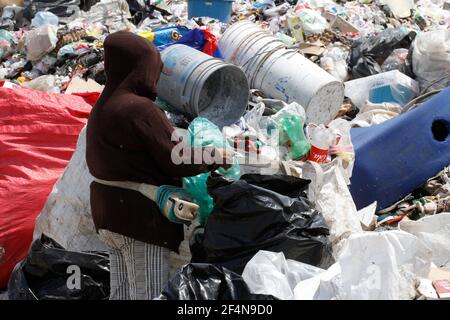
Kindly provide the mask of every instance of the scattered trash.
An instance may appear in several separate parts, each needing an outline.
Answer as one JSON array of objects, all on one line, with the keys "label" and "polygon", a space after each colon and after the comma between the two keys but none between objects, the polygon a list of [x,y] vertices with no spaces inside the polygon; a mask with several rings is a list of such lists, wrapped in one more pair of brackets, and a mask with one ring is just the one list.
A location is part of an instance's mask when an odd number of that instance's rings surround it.
[{"label": "scattered trash", "polygon": [[[6,128],[0,130],[6,153],[6,192],[0,193],[0,226],[7,226],[0,231],[0,292],[5,288],[13,267],[25,257],[32,235],[36,246],[42,238],[52,249],[86,256],[85,251],[104,251],[104,245],[98,238],[90,215],[89,185],[92,179],[85,164],[85,130],[80,131],[106,83],[103,42],[108,35],[123,29],[145,38],[159,49],[163,62],[156,101],[179,132],[185,132],[187,145],[202,148],[213,147],[235,152],[231,169],[179,179],[199,206],[199,219],[185,229],[185,240],[170,269],[178,273],[159,298],[174,299],[445,299],[449,278],[450,157],[447,149],[449,128],[448,109],[450,74],[450,2],[442,0],[327,1],[221,0],[0,0],[0,85],[6,107],[13,101],[14,108],[3,108]],[[11,277],[11,298],[66,299],[69,293],[61,289],[51,297],[23,275],[33,251]],[[68,298],[107,298],[106,285],[91,291],[77,292]],[[51,265],[51,279],[62,285],[65,275]],[[72,156],[70,162],[56,184],[51,188]],[[192,262],[217,264],[186,264],[192,257]],[[13,227],[19,220],[22,228]],[[62,245],[65,250],[43,235]]]},{"label": "scattered trash", "polygon": [[357,40],[352,44],[351,53],[349,60],[349,67],[351,68],[353,78],[355,79],[381,73],[381,66],[384,62],[395,49],[404,48],[409,48],[415,36],[415,32],[409,30],[405,28],[388,28],[378,34]]}]

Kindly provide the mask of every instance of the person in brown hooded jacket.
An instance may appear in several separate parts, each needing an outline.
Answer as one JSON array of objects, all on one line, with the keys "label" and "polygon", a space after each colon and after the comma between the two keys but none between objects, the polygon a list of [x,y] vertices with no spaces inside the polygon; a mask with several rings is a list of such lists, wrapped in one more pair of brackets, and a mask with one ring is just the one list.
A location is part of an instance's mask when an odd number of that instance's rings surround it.
[{"label": "person in brown hooded jacket", "polygon": [[[153,102],[156,98],[156,88],[163,66],[159,52],[151,43],[143,38],[128,32],[121,31],[108,36],[104,43],[105,59],[106,85],[88,120],[86,160],[90,172],[95,178],[110,181],[127,181],[150,184],[155,186],[166,185],[181,186],[181,177],[192,176],[218,168],[218,165],[194,164],[175,165],[171,159],[172,148],[177,144],[170,139],[174,130],[163,111]],[[102,184],[95,181],[91,185],[91,207],[94,223],[100,237],[110,248],[111,299],[150,299],[156,297],[168,280],[168,261],[170,250],[177,252],[183,237],[183,226],[170,221],[162,215],[156,203],[135,191]]]}]

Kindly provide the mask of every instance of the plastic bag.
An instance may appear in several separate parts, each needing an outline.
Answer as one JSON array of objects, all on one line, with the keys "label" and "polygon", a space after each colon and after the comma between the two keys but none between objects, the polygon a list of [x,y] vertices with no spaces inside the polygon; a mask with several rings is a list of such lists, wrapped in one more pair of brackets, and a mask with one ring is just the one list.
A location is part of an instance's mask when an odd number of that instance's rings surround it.
[{"label": "plastic bag", "polygon": [[330,122],[328,126],[332,131],[336,138],[336,142],[332,144],[329,150],[330,155],[338,157],[342,159],[342,165],[348,178],[351,178],[355,159],[355,153],[351,139],[351,135],[350,133],[351,127],[351,123],[343,119],[338,118]]},{"label": "plastic bag", "polygon": [[27,87],[31,89],[37,90],[50,93],[60,93],[60,90],[58,85],[57,87],[55,76],[53,75],[43,75],[23,84],[23,86]]},{"label": "plastic bag", "polygon": [[395,49],[384,62],[381,66],[382,71],[385,72],[394,70],[398,70],[408,76],[413,77],[411,68],[411,64],[408,58],[409,50],[407,49],[401,48],[399,49]]},{"label": "plastic bag", "polygon": [[[188,136],[189,141],[188,145],[195,148],[210,147],[225,148],[229,147],[228,143],[219,128],[207,119],[198,117],[191,122],[188,129],[189,137]],[[183,187],[188,193],[192,195],[194,202],[200,206],[199,213],[199,220],[202,225],[205,223],[213,208],[213,200],[209,195],[207,191],[207,184],[206,182],[209,176],[209,173],[204,173],[196,176],[183,178]],[[219,169],[218,172],[234,179],[239,179],[240,173],[239,165],[236,158],[231,168],[227,170]]]},{"label": "plastic bag", "polygon": [[347,241],[338,260],[341,268],[342,294],[342,299],[361,299],[366,300],[383,299],[387,300],[412,299],[416,296],[415,286],[417,278],[428,276],[431,260],[431,250],[421,241],[417,237],[402,231],[395,230],[382,232],[366,232],[352,235]]},{"label": "plastic bag", "polygon": [[182,36],[181,38],[173,42],[159,45],[158,48],[161,51],[171,45],[176,44],[183,44],[189,46],[205,53],[209,55],[214,57],[224,59],[218,47],[217,39],[215,35],[209,31],[205,29],[198,29],[198,28],[184,32],[182,28],[178,28],[178,30]]},{"label": "plastic bag", "polygon": [[308,279],[300,281],[295,287],[294,292],[295,299],[320,300],[340,299],[349,300],[385,300],[414,299],[416,295],[415,286],[419,279],[429,274],[430,267],[431,251],[424,243],[414,236],[402,231],[395,230],[380,232],[366,232],[351,235],[347,240],[337,262],[323,272]]},{"label": "plastic bag", "polygon": [[314,203],[316,209],[321,211],[330,231],[330,235],[329,239],[331,243],[333,251],[333,256],[336,258],[342,246],[342,241],[354,233],[362,232],[362,228],[357,214],[357,210],[348,187],[350,183],[348,173],[343,169],[342,159],[337,157],[332,162],[320,165],[314,162],[290,162],[284,163],[284,167],[286,174],[312,180],[308,192],[308,199]]},{"label": "plastic bag", "polygon": [[333,47],[326,52],[320,60],[320,66],[329,73],[336,78],[342,81],[347,80],[348,76],[347,64],[346,59],[347,59],[347,55],[341,48],[337,47]]},{"label": "plastic bag", "polygon": [[212,176],[208,181],[208,191],[213,196],[215,205],[214,209],[205,226],[204,234],[194,238],[191,248],[193,258],[192,262],[205,262],[220,265],[241,274],[247,262],[260,250],[265,250],[284,253],[287,258],[315,265],[319,265],[327,254],[327,237],[329,230],[320,212],[314,210],[302,192],[307,186],[309,182],[298,178],[277,175],[265,176],[254,174],[241,176],[241,180],[235,181],[225,177]]},{"label": "plastic bag", "polygon": [[416,76],[422,91],[427,89],[432,90],[444,88],[450,85],[450,29],[444,30],[436,30],[419,34],[415,40],[412,57],[413,71]]},{"label": "plastic bag", "polygon": [[[109,299],[110,282],[109,267],[109,260],[106,256],[95,253],[80,253],[67,251],[52,239],[42,234],[41,238],[33,242],[29,253],[25,260],[17,264],[12,273],[8,286],[8,296],[10,300],[90,300]],[[78,269],[80,273],[79,283],[80,287],[77,288],[77,281],[74,277]],[[74,287],[67,285],[71,283]]]},{"label": "plastic bag", "polygon": [[303,107],[297,103],[293,102],[285,106],[274,115],[270,117],[276,124],[279,134],[279,144],[287,148],[289,159],[296,159],[304,157],[310,149],[310,145],[304,133],[303,128],[306,118],[305,111]]},{"label": "plastic bag", "polygon": [[157,300],[275,300],[269,296],[251,294],[244,280],[237,274],[225,268],[208,264],[192,263],[184,266],[169,282],[168,285],[162,292]]},{"label": "plastic bag", "polygon": [[314,34],[321,33],[328,27],[328,23],[326,19],[320,15],[320,13],[314,10],[308,9],[304,9],[297,13],[301,19],[302,23],[302,28],[305,35],[309,35]]},{"label": "plastic bag", "polygon": [[88,12],[81,12],[80,17],[87,21],[91,24],[99,24],[103,25],[109,29],[110,33],[123,30],[128,30],[136,27],[129,22],[129,20],[131,17],[128,4],[126,0],[102,0],[99,2],[92,6]]},{"label": "plastic bag", "polygon": [[27,49],[27,59],[31,61],[35,61],[39,60],[44,57],[47,53],[51,52],[56,46],[58,40],[57,33],[58,27],[51,25],[48,25],[28,31],[25,35],[25,45]]},{"label": "plastic bag", "polygon": [[361,38],[353,43],[351,48],[351,52],[348,63],[352,71],[353,79],[364,77],[382,72],[381,65],[395,49],[402,48],[409,48],[415,36],[415,32],[400,28],[388,28],[377,34]]},{"label": "plastic bag", "polygon": [[61,23],[65,23],[70,21],[77,17],[80,10],[79,6],[80,4],[80,0],[25,0],[24,5],[25,8],[24,13],[24,17],[31,21],[37,12],[44,11],[48,11],[58,16]]},{"label": "plastic bag", "polygon": [[432,259],[435,264],[440,267],[443,266],[450,266],[450,213],[441,213],[434,215],[425,217],[417,221],[409,220],[402,220],[399,224],[399,229],[414,235],[423,241],[432,251],[433,256]]},{"label": "plastic bag", "polygon": [[47,25],[51,25],[58,26],[59,22],[59,20],[57,16],[52,13],[48,11],[39,11],[41,12],[37,12],[31,22],[31,28],[35,28]]},{"label": "plastic bag", "polygon": [[402,108],[397,104],[393,103],[389,103],[375,104],[368,102],[366,102],[357,115],[349,124],[353,127],[368,127],[379,124],[383,122],[393,118],[397,116],[402,112]]},{"label": "plastic bag", "polygon": [[12,33],[8,31],[1,29],[0,30],[0,59],[1,59],[8,53],[12,46],[12,45],[16,43],[16,39]]},{"label": "plastic bag", "polygon": [[157,47],[162,51],[162,48],[169,44],[171,44],[176,41],[177,41],[187,33],[190,31],[188,28],[179,26],[171,26],[167,27],[159,28],[149,31],[142,31],[137,33],[152,42]]},{"label": "plastic bag", "polygon": [[261,250],[248,262],[243,272],[242,276],[252,293],[271,295],[279,299],[286,300],[290,300],[294,298],[294,290],[296,285],[301,281],[317,275],[325,271],[325,270],[307,264],[292,260],[287,260],[282,252],[277,253]]}]

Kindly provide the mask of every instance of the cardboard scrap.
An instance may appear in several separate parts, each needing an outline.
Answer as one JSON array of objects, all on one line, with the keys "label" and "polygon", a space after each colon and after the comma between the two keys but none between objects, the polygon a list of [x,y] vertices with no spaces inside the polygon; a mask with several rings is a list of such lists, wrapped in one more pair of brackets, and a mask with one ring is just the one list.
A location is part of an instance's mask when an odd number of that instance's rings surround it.
[{"label": "cardboard scrap", "polygon": [[85,80],[79,77],[74,77],[67,88],[65,94],[80,93],[93,92],[97,92],[101,93],[103,90],[104,86],[99,84],[95,81],[91,79]]},{"label": "cardboard scrap", "polygon": [[377,203],[376,201],[366,207],[361,209],[357,212],[359,217],[362,228],[366,231],[375,229],[376,226],[377,218],[375,214],[376,212]]},{"label": "cardboard scrap", "polygon": [[306,43],[300,43],[298,47],[301,52],[306,55],[312,55],[319,56],[323,54],[325,50],[325,48],[320,45],[316,44]]},{"label": "cardboard scrap", "polygon": [[436,267],[432,267],[428,276],[428,280],[429,279],[433,281],[450,279],[450,267],[442,267],[440,268]]},{"label": "cardboard scrap", "polygon": [[359,32],[359,29],[354,26],[353,25],[342,18],[333,14],[328,12],[324,12],[322,15],[327,21],[330,25],[330,29],[332,30],[336,30],[336,29],[343,33],[354,32]]}]

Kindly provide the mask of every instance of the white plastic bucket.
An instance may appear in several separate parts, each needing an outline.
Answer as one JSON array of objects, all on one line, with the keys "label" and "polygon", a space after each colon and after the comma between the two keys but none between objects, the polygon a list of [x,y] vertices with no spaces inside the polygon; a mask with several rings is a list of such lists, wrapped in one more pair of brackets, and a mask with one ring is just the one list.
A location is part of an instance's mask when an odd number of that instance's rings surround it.
[{"label": "white plastic bucket", "polygon": [[308,122],[321,123],[327,123],[335,117],[344,99],[344,86],[340,81],[296,51],[287,49],[284,43],[252,22],[246,21],[236,23],[226,30],[219,43],[219,47],[226,61],[241,66],[248,78],[251,88],[260,89],[267,97],[280,99],[286,102],[297,102],[305,108]]},{"label": "white plastic bucket", "polygon": [[282,49],[267,56],[267,59],[261,64],[256,72],[256,76],[254,82],[255,87],[268,94],[273,98],[281,99],[289,103],[294,101],[299,103],[305,108],[307,120],[318,124],[323,123],[327,123],[335,117],[339,110],[344,98],[344,88],[342,83],[331,75],[294,50]]},{"label": "white plastic bucket", "polygon": [[161,74],[157,89],[159,97],[165,100],[182,113],[192,118],[199,116],[204,117],[221,127],[235,123],[242,115],[247,107],[249,94],[249,87],[247,79],[244,73],[240,68],[222,61],[185,45],[178,44],[169,47],[162,51],[162,60],[164,64],[164,70]]}]

